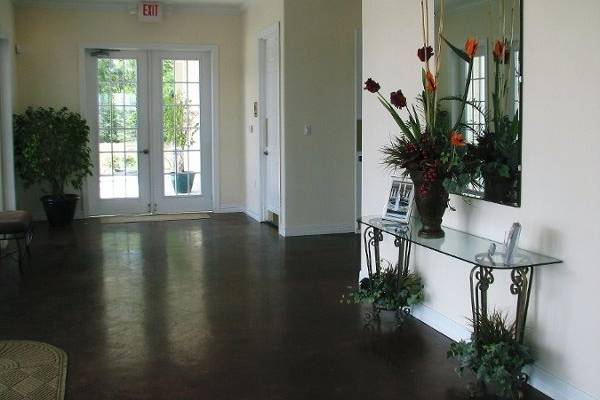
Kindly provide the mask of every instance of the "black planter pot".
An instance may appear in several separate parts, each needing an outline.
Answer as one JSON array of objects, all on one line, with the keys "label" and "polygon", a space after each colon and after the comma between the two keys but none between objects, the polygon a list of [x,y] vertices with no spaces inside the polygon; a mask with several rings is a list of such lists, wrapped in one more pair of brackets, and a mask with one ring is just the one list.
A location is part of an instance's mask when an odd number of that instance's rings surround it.
[{"label": "black planter pot", "polygon": [[49,224],[54,227],[60,227],[69,225],[72,221],[74,216],[77,203],[80,197],[75,194],[66,194],[62,196],[57,196],[47,195],[42,197],[41,199]]},{"label": "black planter pot", "polygon": [[415,202],[421,218],[422,226],[418,233],[419,237],[426,238],[442,238],[445,234],[441,227],[443,216],[448,205],[449,195],[443,185],[443,180],[439,179],[432,182],[425,182],[423,176],[423,171],[411,170],[410,175],[416,189],[415,198]]}]

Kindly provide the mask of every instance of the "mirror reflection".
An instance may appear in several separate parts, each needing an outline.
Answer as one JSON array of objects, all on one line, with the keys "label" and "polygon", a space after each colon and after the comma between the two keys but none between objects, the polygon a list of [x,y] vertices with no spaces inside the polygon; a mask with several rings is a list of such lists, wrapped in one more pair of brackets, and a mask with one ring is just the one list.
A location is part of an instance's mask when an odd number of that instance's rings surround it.
[{"label": "mirror reflection", "polygon": [[[477,177],[464,192],[458,194],[516,207],[520,206],[521,178],[521,133],[522,103],[521,78],[522,74],[521,25],[521,0],[447,0],[443,2],[436,0],[436,31],[440,21],[440,14],[444,13],[444,34],[450,43],[462,43],[469,37],[479,39],[479,46],[470,76],[471,82],[468,95],[468,104],[462,117],[466,139],[469,144],[469,152],[479,163]],[[440,73],[440,96],[454,96],[464,87],[469,75],[468,64],[451,52],[443,51],[442,62],[445,66]],[[456,118],[460,111],[460,103],[450,100],[447,105],[450,113]]]}]

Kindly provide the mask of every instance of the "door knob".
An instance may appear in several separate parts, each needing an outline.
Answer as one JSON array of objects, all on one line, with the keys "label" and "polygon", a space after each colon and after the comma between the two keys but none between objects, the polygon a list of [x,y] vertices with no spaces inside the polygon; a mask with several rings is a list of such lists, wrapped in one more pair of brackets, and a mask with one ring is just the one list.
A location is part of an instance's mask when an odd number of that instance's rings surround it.
[{"label": "door knob", "polygon": [[265,155],[269,155],[269,152],[267,151],[263,151],[264,156]]},{"label": "door knob", "polygon": [[149,150],[147,149],[142,149],[144,150],[140,150],[139,153],[142,154],[142,153],[145,154],[149,154]]}]

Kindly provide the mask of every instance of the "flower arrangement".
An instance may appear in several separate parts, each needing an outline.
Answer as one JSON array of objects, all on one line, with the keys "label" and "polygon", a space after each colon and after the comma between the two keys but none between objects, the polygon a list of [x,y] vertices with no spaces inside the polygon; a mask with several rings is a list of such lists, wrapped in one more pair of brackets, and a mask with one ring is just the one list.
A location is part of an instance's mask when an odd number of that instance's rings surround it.
[{"label": "flower arrangement", "polygon": [[[419,234],[426,237],[440,237],[444,235],[440,227],[442,217],[448,202],[448,192],[460,193],[474,178],[479,163],[467,153],[469,148],[465,140],[465,128],[462,119],[467,99],[473,66],[473,59],[477,51],[479,43],[475,38],[467,38],[463,49],[456,47],[443,37],[444,0],[441,1],[441,13],[436,51],[430,44],[429,31],[429,0],[421,0],[423,35],[423,46],[417,50],[417,56],[423,65],[421,77],[423,89],[417,100],[417,105],[409,106],[401,89],[391,93],[388,99],[382,95],[380,84],[370,78],[365,83],[365,90],[377,95],[378,99],[392,117],[400,129],[401,135],[394,137],[389,145],[383,147],[383,164],[394,169],[405,169],[404,174],[410,174],[416,186],[416,204],[425,226]],[[459,96],[438,98],[438,79],[441,68],[441,54],[443,41],[459,57],[468,63],[468,72],[464,90]],[[442,108],[442,101],[460,101],[461,107],[456,121],[452,123],[448,112]],[[406,112],[404,119],[399,113]]]},{"label": "flower arrangement", "polygon": [[[521,149],[520,135],[521,131],[521,124],[518,110],[514,112],[509,111],[509,91],[511,87],[510,83],[515,79],[514,71],[511,67],[511,50],[513,46],[515,11],[516,6],[513,0],[512,15],[510,19],[505,18],[506,10],[504,6],[501,13],[502,27],[501,37],[495,43],[493,51],[494,70],[494,83],[492,95],[492,112],[487,114],[480,110],[486,121],[486,129],[482,132],[476,132],[477,136],[474,152],[475,157],[481,162],[480,171],[483,179],[485,199],[503,203],[518,203],[518,186],[520,177]],[[506,32],[504,21],[511,21],[510,31]]]}]

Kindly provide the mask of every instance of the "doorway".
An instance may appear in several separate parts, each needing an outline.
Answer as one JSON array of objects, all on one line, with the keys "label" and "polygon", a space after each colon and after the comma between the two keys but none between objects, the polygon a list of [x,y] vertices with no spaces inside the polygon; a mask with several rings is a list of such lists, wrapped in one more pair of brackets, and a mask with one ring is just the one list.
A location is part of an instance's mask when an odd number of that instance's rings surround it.
[{"label": "doorway", "polygon": [[95,165],[89,189],[90,215],[115,215],[211,211],[213,206],[212,141],[212,72],[210,51],[108,50],[86,50],[89,125],[91,129],[91,144]]},{"label": "doorway", "polygon": [[280,171],[281,167],[280,132],[280,39],[279,24],[275,24],[261,33],[259,37],[259,99],[258,103],[260,140],[259,138],[260,158],[261,206],[262,220],[278,225],[281,211],[281,176]]}]

